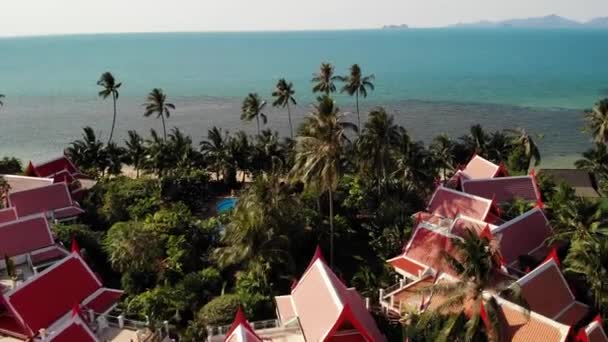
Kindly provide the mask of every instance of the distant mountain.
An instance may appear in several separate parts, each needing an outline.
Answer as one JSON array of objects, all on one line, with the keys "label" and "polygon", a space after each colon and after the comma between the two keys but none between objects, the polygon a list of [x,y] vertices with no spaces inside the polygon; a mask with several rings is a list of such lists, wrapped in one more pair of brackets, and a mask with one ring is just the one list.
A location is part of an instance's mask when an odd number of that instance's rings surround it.
[{"label": "distant mountain", "polygon": [[461,23],[454,25],[449,26],[451,27],[466,28],[545,28],[549,29],[558,28],[608,28],[608,17],[594,19],[588,22],[584,23],[579,22],[556,15],[551,15],[543,17],[538,17],[522,19],[513,19],[502,21],[493,22],[491,21],[483,21],[472,23]]}]

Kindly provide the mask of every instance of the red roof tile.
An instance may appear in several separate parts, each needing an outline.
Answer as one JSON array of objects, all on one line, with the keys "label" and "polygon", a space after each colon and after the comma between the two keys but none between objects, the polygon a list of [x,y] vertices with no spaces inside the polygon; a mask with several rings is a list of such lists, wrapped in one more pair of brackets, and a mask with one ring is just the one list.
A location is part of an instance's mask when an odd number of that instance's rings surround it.
[{"label": "red roof tile", "polygon": [[16,209],[18,217],[22,217],[34,214],[43,213],[50,211],[55,211],[57,218],[73,217],[82,212],[77,206],[76,202],[73,202],[70,193],[66,184],[62,183],[58,183],[47,186],[18,192],[9,193],[9,205]]},{"label": "red roof tile", "polygon": [[403,255],[396,257],[387,261],[398,273],[401,271],[415,277],[418,277],[429,267],[421,265],[413,260]]},{"label": "red roof tile", "polygon": [[505,177],[488,179],[466,180],[462,182],[462,187],[464,192],[488,199],[495,199],[497,203],[505,203],[510,202],[516,199],[521,199],[536,202],[539,198],[537,197],[538,191],[533,177],[529,176],[518,176],[514,177]]},{"label": "red roof tile", "polygon": [[52,335],[49,339],[50,342],[97,342],[98,340],[94,334],[82,319],[76,316],[67,324]]},{"label": "red roof tile", "polygon": [[10,257],[16,256],[28,253],[36,250],[54,245],[54,241],[47,220],[43,215],[9,222],[0,225],[0,256],[8,255]]},{"label": "red roof tile", "polygon": [[570,325],[578,322],[587,313],[588,308],[576,307],[572,308],[572,312],[567,313],[573,304],[577,306],[575,298],[560,270],[554,260],[550,259],[517,281],[522,289],[522,295],[528,303],[531,310],[554,320],[563,321],[559,319],[563,314],[568,313],[562,318]]},{"label": "red roof tile", "polygon": [[6,208],[0,210],[0,224],[6,223],[7,222],[16,220],[17,218],[16,210],[13,208]]},{"label": "red roof tile", "polygon": [[456,218],[459,214],[480,220],[485,220],[493,205],[491,200],[439,186],[432,197],[428,207],[431,213],[448,218]]},{"label": "red roof tile", "polygon": [[516,218],[505,223],[491,232],[499,239],[501,254],[508,265],[518,262],[518,256],[527,255],[544,245],[546,239],[551,236],[552,230],[546,217],[541,209],[535,208]]},{"label": "red roof tile", "polygon": [[14,313],[20,317],[32,334],[43,328],[47,328],[54,322],[72,309],[75,303],[80,303],[101,288],[101,284],[81,258],[77,254],[73,254],[26,281],[23,285],[5,295],[7,302],[11,304]]},{"label": "red roof tile", "polygon": [[570,306],[557,316],[554,319],[559,322],[571,326],[575,325],[583,319],[589,312],[589,307],[586,305],[577,301],[575,301],[570,304]]},{"label": "red roof tile", "polygon": [[69,253],[62,248],[55,246],[43,249],[31,253],[31,259],[33,264],[36,265],[49,261],[63,258],[67,256]]},{"label": "red roof tile", "polygon": [[493,178],[498,174],[500,170],[500,166],[493,163],[489,161],[482,157],[475,155],[461,172],[465,177],[467,179],[472,179]]},{"label": "red roof tile", "polygon": [[456,251],[452,242],[452,237],[430,230],[423,226],[419,226],[412,237],[406,248],[404,255],[409,258],[417,262],[430,267],[439,272],[447,273],[455,276],[455,272],[446,261],[443,252],[447,253],[451,255],[455,255]]},{"label": "red roof tile", "polygon": [[123,291],[111,289],[101,288],[94,294],[89,298],[83,302],[84,307],[92,310],[96,313],[105,313],[115,305],[123,294]]},{"label": "red roof tile", "polygon": [[65,156],[62,156],[55,159],[49,161],[36,164],[33,165],[36,175],[40,177],[47,177],[52,176],[62,171],[67,170],[71,174],[78,174],[79,172],[73,163]]},{"label": "red roof tile", "polygon": [[[309,341],[319,341],[329,339],[338,332],[343,323],[347,322],[351,325],[362,335],[373,341],[387,341],[378,329],[374,320],[370,313],[366,308],[363,300],[354,289],[348,289],[325,263],[322,258],[315,258],[313,264],[309,267],[291,293],[291,298],[294,304],[305,339]],[[288,313],[283,314],[279,312],[280,317],[288,316]]]},{"label": "red roof tile", "polygon": [[589,341],[590,342],[608,342],[608,337],[605,332],[602,326],[597,322],[593,322],[591,323],[585,327],[585,332]]}]

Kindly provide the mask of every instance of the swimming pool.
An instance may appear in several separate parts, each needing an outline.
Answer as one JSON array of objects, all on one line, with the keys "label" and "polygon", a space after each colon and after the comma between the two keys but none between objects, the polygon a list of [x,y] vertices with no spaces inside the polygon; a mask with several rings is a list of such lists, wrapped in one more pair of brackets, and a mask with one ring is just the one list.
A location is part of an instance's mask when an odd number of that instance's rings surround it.
[{"label": "swimming pool", "polygon": [[222,200],[216,205],[216,209],[218,213],[225,213],[230,211],[235,207],[237,202],[237,198],[227,198]]}]

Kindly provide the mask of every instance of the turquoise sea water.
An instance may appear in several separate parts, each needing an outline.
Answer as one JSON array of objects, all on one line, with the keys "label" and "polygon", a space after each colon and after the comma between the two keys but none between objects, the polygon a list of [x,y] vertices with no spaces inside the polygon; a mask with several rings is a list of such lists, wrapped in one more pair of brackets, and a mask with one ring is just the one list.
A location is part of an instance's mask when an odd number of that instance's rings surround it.
[{"label": "turquoise sea water", "polygon": [[[298,122],[311,108],[310,78],[322,61],[331,61],[340,73],[346,73],[349,65],[359,63],[366,73],[375,73],[377,89],[362,103],[367,108],[378,105],[385,105],[416,139],[426,140],[443,130],[455,136],[462,134],[469,125],[478,122],[491,129],[521,126],[545,135],[540,145],[548,159],[568,158],[588,147],[588,138],[582,134],[581,110],[592,105],[599,97],[608,96],[608,31],[564,30],[488,30],[415,29],[402,31],[371,30],[363,31],[234,33],[185,33],[63,36],[0,39],[0,93],[6,94],[5,105],[0,111],[0,155],[11,154],[24,158],[42,159],[58,152],[70,141],[78,137],[82,126],[91,125],[104,139],[110,131],[111,103],[97,98],[97,78],[106,70],[112,71],[123,84],[119,101],[118,136],[124,136],[129,129],[147,130],[161,127],[155,119],[142,117],[142,104],[148,91],[154,87],[162,87],[178,108],[169,121],[199,140],[213,124],[232,130],[243,129],[253,132],[254,124],[244,124],[239,121],[240,101],[248,92],[257,92],[268,98],[277,79],[284,76],[294,83],[299,101],[295,115]],[[287,134],[287,120],[283,112],[269,109],[269,127]],[[345,111],[353,111],[353,100],[339,95],[339,104]]]}]

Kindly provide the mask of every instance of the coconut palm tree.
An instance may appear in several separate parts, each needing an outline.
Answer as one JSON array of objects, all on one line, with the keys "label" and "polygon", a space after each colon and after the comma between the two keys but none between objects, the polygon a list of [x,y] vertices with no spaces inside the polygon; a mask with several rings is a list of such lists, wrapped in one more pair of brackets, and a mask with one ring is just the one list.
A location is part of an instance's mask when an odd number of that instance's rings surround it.
[{"label": "coconut palm tree", "polygon": [[521,148],[523,151],[523,156],[527,162],[527,170],[532,166],[532,160],[534,160],[534,166],[540,165],[541,160],[541,156],[540,151],[533,138],[523,128],[519,128],[514,130],[511,129],[505,130],[511,140],[511,144],[517,148]]},{"label": "coconut palm tree", "polygon": [[340,77],[334,76],[334,67],[329,63],[322,63],[320,67],[319,72],[313,76],[312,80],[315,84],[313,86],[313,93],[321,92],[327,95],[336,91],[336,87],[334,83],[335,80],[339,80]]},{"label": "coconut palm tree", "polygon": [[378,108],[370,113],[367,121],[357,142],[357,149],[359,156],[359,161],[363,168],[371,171],[377,183],[379,193],[381,184],[385,184],[388,179],[388,175],[391,171],[394,165],[393,153],[400,141],[400,129],[394,122],[394,117],[387,114],[383,108]]},{"label": "coconut palm tree", "polygon": [[594,148],[589,149],[582,154],[583,158],[575,162],[575,166],[580,169],[590,172],[596,175],[601,179],[606,179],[608,176],[608,149],[606,145],[602,143],[597,143]]},{"label": "coconut palm tree", "polygon": [[167,140],[167,135],[165,121],[165,117],[168,119],[170,116],[170,111],[175,109],[175,105],[171,103],[166,102],[166,94],[163,93],[162,89],[154,88],[148,95],[146,103],[144,104],[145,108],[144,116],[147,117],[151,116],[152,114],[156,114],[157,118],[161,118],[163,127],[163,140]]},{"label": "coconut palm tree", "polygon": [[355,64],[350,67],[350,75],[343,77],[341,77],[338,79],[346,83],[341,90],[341,92],[345,92],[352,96],[354,95],[356,100],[356,108],[358,120],[358,126],[361,127],[360,113],[359,108],[359,96],[367,97],[368,90],[374,90],[374,84],[371,82],[375,79],[374,75],[362,76],[362,71],[358,64]]},{"label": "coconut palm tree", "polygon": [[585,281],[592,294],[597,309],[606,308],[608,304],[608,284],[605,280],[608,275],[608,268],[605,266],[608,265],[608,239],[602,239],[596,242],[577,239],[573,241],[564,262],[566,266],[566,271],[579,276]]},{"label": "coconut palm tree", "polygon": [[453,171],[454,169],[454,159],[453,155],[454,143],[446,133],[442,133],[433,139],[433,141],[430,146],[430,149],[434,156],[438,165],[442,171],[442,175],[443,181],[447,181],[448,176],[448,172]]},{"label": "coconut palm tree", "polygon": [[110,96],[112,96],[113,104],[113,118],[111,130],[110,135],[108,141],[108,145],[112,140],[115,127],[117,112],[116,104],[119,96],[118,90],[122,83],[116,83],[115,79],[110,72],[104,72],[101,76],[97,83],[97,85],[101,86],[103,89],[97,94],[104,99],[106,99]]},{"label": "coconut palm tree", "polygon": [[291,117],[290,104],[297,105],[296,99],[294,97],[295,92],[293,89],[293,85],[291,82],[287,82],[285,79],[281,78],[278,82],[272,95],[275,99],[272,106],[276,107],[280,106],[287,109],[290,129],[290,135],[293,140],[293,130],[292,121]]},{"label": "coconut palm tree", "polygon": [[87,174],[94,175],[102,173],[105,168],[105,160],[103,143],[97,139],[96,135],[93,129],[87,126],[83,128],[83,132],[82,139],[78,139],[72,142],[66,150],[66,153],[70,159],[72,161],[82,170]]},{"label": "coconut palm tree", "polygon": [[399,182],[402,188],[420,194],[425,194],[434,189],[434,184],[438,176],[438,169],[433,156],[424,146],[422,142],[413,142],[405,130],[401,126],[400,130],[399,141],[395,150],[394,159],[395,157],[395,168],[391,175]]},{"label": "coconut palm tree", "polygon": [[585,112],[585,118],[587,122],[588,129],[590,130],[594,140],[597,143],[608,143],[608,99],[603,99],[598,102],[593,108]]},{"label": "coconut palm tree", "polygon": [[[433,293],[445,298],[433,311],[442,314],[464,314],[468,319],[465,325],[465,341],[477,340],[474,337],[483,332],[489,340],[495,341],[499,339],[501,328],[498,312],[498,305],[492,296],[489,300],[484,298],[484,292],[490,290],[494,293],[500,293],[504,297],[525,308],[529,307],[521,294],[521,288],[512,282],[497,284],[495,277],[500,266],[500,258],[497,247],[497,241],[481,237],[470,229],[465,231],[464,238],[452,238],[455,249],[454,255],[443,252],[446,262],[457,272],[459,280],[455,282],[440,282],[421,291],[428,294]],[[487,327],[482,329],[481,307],[487,312]]]},{"label": "coconut palm tree", "polygon": [[553,213],[551,222],[554,229],[554,233],[550,239],[552,242],[581,240],[588,241],[599,241],[608,238],[608,219],[604,210],[600,202],[590,200],[583,198],[576,198],[571,200],[556,210],[552,208]]},{"label": "coconut palm tree", "polygon": [[267,124],[267,116],[262,112],[267,102],[262,100],[257,93],[250,93],[244,100],[242,105],[242,109],[241,120],[248,121],[252,121],[255,117],[257,125],[257,130],[258,136],[260,133],[260,118],[262,118],[263,124]]},{"label": "coconut palm tree", "polygon": [[201,141],[200,146],[203,158],[210,166],[211,170],[215,173],[218,178],[221,176],[226,180],[231,177],[228,177],[236,167],[230,153],[229,146],[231,140],[229,134],[221,129],[214,126],[213,128],[208,131],[206,140]]},{"label": "coconut palm tree", "polygon": [[344,120],[344,114],[340,113],[339,109],[328,95],[324,95],[320,99],[314,110],[305,120],[299,135],[296,139],[296,154],[292,174],[293,179],[301,181],[308,186],[319,189],[323,192],[328,192],[329,200],[330,246],[330,264],[333,265],[334,245],[334,230],[333,217],[334,213],[333,200],[333,194],[343,173],[343,157],[345,146],[349,141],[347,135],[348,130],[357,131],[357,126]]},{"label": "coconut palm tree", "polygon": [[135,170],[137,179],[138,177],[139,179],[140,171],[144,166],[146,151],[144,144],[144,140],[137,132],[133,130],[128,130],[128,140],[125,140],[126,149],[125,156],[125,162],[129,165],[133,166]]},{"label": "coconut palm tree", "polygon": [[481,155],[487,155],[488,149],[488,141],[490,140],[490,136],[484,131],[481,125],[478,124],[471,126],[469,134],[461,137],[460,139],[467,149],[469,153],[469,158],[473,153],[477,153]]}]

